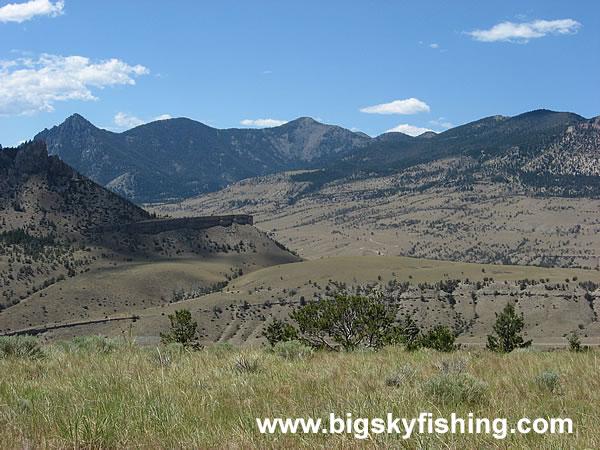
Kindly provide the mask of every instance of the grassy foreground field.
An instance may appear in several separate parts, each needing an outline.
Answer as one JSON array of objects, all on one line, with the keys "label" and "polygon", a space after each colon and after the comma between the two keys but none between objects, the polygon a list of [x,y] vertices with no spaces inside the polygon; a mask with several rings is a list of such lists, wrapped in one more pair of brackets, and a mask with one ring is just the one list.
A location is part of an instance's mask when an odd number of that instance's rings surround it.
[{"label": "grassy foreground field", "polygon": [[[600,401],[599,354],[597,350],[579,353],[522,351],[501,355],[481,350],[448,354],[425,350],[410,353],[399,347],[390,347],[376,353],[341,353],[319,352],[300,358],[290,359],[262,348],[240,350],[224,344],[193,352],[182,351],[174,347],[145,347],[92,339],[77,345],[66,343],[43,347],[43,356],[37,359],[11,357],[0,359],[0,447],[5,448],[182,448],[356,448],[373,447],[443,448],[600,448]],[[416,434],[406,441],[396,434],[373,434],[366,440],[357,439],[351,434],[259,434],[255,419],[268,417],[321,418],[327,423],[330,412],[344,418],[348,412],[355,418],[385,418],[389,412],[398,417],[416,418],[421,412],[431,412],[433,416],[449,418],[452,412],[463,417],[507,418],[510,428],[522,417],[532,418],[567,417],[573,420],[573,433],[566,435],[538,434],[510,434],[502,441],[488,435]]]}]

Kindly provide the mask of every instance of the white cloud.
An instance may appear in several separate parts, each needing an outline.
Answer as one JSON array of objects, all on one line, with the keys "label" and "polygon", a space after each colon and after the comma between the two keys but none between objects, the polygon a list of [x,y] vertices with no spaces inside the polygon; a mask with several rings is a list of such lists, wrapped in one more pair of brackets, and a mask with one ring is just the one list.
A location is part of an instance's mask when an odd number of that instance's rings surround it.
[{"label": "white cloud", "polygon": [[274,127],[282,125],[288,122],[286,121],[278,120],[268,118],[270,119],[253,119],[255,120],[248,119],[243,120],[239,123],[246,126],[265,127]]},{"label": "white cloud", "polygon": [[413,137],[418,136],[426,132],[435,132],[437,131],[427,128],[419,127],[407,124],[401,124],[391,129],[386,131],[386,133],[397,132],[403,133]]},{"label": "white cloud", "polygon": [[4,62],[0,67],[0,115],[12,115],[33,114],[43,111],[52,111],[55,102],[73,100],[89,101],[98,99],[92,93],[91,88],[101,89],[118,85],[134,85],[136,76],[148,74],[149,70],[142,65],[131,66],[121,60],[113,59],[96,62],[91,62],[89,58],[78,56],[65,57],[56,55],[42,54],[38,59],[22,58],[12,61]]},{"label": "white cloud", "polygon": [[433,43],[429,45],[429,47],[435,49],[439,48],[439,45],[437,43]]},{"label": "white cloud", "polygon": [[562,19],[560,20],[540,20],[524,23],[505,22],[498,24],[487,30],[476,30],[465,33],[470,35],[476,40],[484,42],[493,42],[502,41],[526,43],[530,39],[543,37],[549,34],[558,34],[563,35],[576,33],[582,24],[572,19]]},{"label": "white cloud", "polygon": [[10,3],[0,8],[0,22],[14,22],[21,23],[31,19],[36,16],[48,16],[55,17],[63,14],[64,1],[58,1],[53,3],[48,0],[31,0],[24,3]]},{"label": "white cloud", "polygon": [[131,128],[150,122],[170,119],[172,117],[168,114],[163,114],[149,121],[142,120],[135,116],[122,112],[118,112],[114,118],[114,122],[118,127],[123,128]]},{"label": "white cloud", "polygon": [[131,128],[138,126],[146,122],[134,116],[122,112],[118,112],[114,118],[114,122],[118,127]]},{"label": "white cloud", "polygon": [[452,128],[454,125],[448,121],[447,121],[445,117],[440,117],[439,119],[435,120],[430,120],[428,123],[433,126],[443,127],[444,128],[449,129],[447,128]]},{"label": "white cloud", "polygon": [[265,70],[264,69],[263,74],[268,75],[273,73],[272,70]]},{"label": "white cloud", "polygon": [[430,107],[425,103],[415,98],[411,98],[403,100],[397,100],[390,103],[381,104],[360,109],[360,112],[374,114],[413,114],[430,111]]},{"label": "white cloud", "polygon": [[14,61],[12,61],[0,60],[0,71],[3,70],[7,69],[16,65],[18,64]]}]

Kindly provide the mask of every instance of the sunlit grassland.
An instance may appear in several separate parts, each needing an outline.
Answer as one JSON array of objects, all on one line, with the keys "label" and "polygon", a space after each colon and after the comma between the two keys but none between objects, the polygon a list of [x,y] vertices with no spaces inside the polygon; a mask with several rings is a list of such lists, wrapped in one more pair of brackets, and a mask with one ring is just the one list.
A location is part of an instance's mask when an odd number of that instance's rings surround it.
[{"label": "sunlit grassland", "polygon": [[[193,352],[181,351],[173,347],[145,348],[120,343],[107,353],[87,348],[75,350],[56,345],[44,347],[45,356],[38,359],[8,357],[0,360],[0,445],[4,448],[42,447],[75,448],[137,447],[264,448],[320,447],[325,448],[402,447],[413,448],[600,448],[600,353],[596,350],[580,353],[523,351],[500,355],[481,350],[446,354],[425,350],[410,353],[399,347],[390,347],[379,352],[347,353],[317,352],[305,358],[286,359],[264,348],[237,349],[226,346],[217,346]],[[520,417],[570,417],[575,425],[572,435],[509,434],[505,440],[498,440],[490,435],[414,435],[404,442],[399,435],[378,434],[361,441],[350,434],[259,434],[256,417],[310,417],[327,419],[330,415],[375,418],[392,414],[399,417],[415,417],[429,411],[436,417],[449,417],[452,412],[466,417],[471,411],[476,417],[506,417],[513,426]],[[476,395],[453,401],[444,399],[429,388],[428,381],[442,374],[444,361],[451,371],[453,366],[488,385]],[[560,372],[559,382],[552,391],[536,382],[536,375],[552,371]],[[391,383],[392,375],[402,374]]]}]

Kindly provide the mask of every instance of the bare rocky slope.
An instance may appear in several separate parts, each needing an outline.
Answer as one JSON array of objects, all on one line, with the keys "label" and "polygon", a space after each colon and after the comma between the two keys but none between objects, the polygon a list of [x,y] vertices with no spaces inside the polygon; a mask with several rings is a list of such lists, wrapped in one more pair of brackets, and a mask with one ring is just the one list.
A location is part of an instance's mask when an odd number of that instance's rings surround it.
[{"label": "bare rocky slope", "polygon": [[255,225],[307,259],[335,256],[367,256],[372,255],[405,256],[477,263],[534,265],[550,267],[584,267],[595,269],[600,265],[600,230],[600,199],[532,195],[527,187],[517,188],[504,182],[480,180],[465,190],[460,187],[437,187],[447,175],[463,165],[464,159],[453,158],[439,161],[435,164],[418,165],[397,175],[364,179],[348,179],[331,182],[293,202],[309,183],[294,181],[294,174],[280,174],[240,181],[223,190],[176,203],[148,205],[155,212],[174,216],[213,213],[224,209],[254,215]]}]

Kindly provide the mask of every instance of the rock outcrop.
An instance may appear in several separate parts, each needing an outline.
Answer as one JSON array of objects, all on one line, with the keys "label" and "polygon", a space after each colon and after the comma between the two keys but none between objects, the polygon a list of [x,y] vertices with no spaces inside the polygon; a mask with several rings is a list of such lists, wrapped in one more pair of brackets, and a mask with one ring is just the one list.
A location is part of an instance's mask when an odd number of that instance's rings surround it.
[{"label": "rock outcrop", "polygon": [[15,149],[3,149],[0,152],[0,170],[7,176],[17,176],[21,179],[26,179],[32,175],[39,174],[57,177],[81,177],[75,170],[63,162],[56,156],[48,156],[47,147],[43,141],[34,141]]},{"label": "rock outcrop", "polygon": [[253,225],[253,216],[243,214],[232,215],[206,216],[151,220],[125,224],[109,225],[89,228],[87,231],[91,233],[108,233],[115,232],[133,234],[158,234],[164,232],[182,229],[199,230],[205,229],[217,226],[230,226],[235,223],[241,225]]}]

